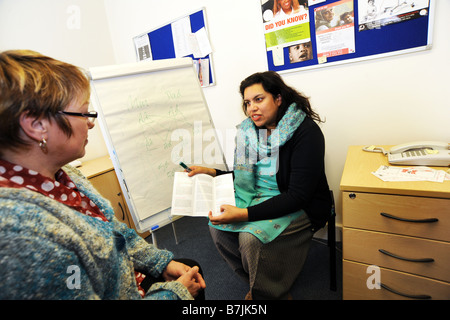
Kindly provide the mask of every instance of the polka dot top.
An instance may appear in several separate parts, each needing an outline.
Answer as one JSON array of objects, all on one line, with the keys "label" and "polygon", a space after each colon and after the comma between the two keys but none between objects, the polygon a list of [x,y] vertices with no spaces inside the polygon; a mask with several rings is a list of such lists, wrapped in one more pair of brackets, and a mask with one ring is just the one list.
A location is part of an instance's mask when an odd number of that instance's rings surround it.
[{"label": "polka dot top", "polygon": [[21,188],[25,188],[42,194],[68,206],[82,213],[104,221],[108,221],[96,204],[90,200],[87,196],[80,192],[67,174],[63,170],[59,170],[55,175],[56,179],[53,180],[42,175],[37,172],[9,162],[4,160],[0,159],[0,187]]}]

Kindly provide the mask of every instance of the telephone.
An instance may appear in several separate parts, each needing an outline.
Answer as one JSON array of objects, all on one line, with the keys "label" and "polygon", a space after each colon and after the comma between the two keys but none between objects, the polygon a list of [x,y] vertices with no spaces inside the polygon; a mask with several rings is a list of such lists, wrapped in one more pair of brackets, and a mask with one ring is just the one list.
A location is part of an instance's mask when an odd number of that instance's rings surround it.
[{"label": "telephone", "polygon": [[392,147],[388,153],[383,148],[372,146],[363,148],[364,151],[381,152],[387,156],[390,164],[397,165],[412,165],[445,166],[450,166],[450,145],[449,143],[433,141],[419,141],[415,142],[407,143]]}]

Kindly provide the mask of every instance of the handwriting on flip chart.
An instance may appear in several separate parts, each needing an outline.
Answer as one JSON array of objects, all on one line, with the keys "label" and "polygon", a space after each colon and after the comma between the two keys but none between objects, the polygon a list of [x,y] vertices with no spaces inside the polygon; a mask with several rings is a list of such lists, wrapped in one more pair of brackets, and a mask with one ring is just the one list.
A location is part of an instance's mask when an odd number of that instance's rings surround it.
[{"label": "handwriting on flip chart", "polygon": [[173,178],[175,169],[169,156],[174,145],[174,143],[171,139],[172,132],[180,128],[185,128],[192,131],[193,125],[189,123],[180,106],[183,99],[182,89],[162,89],[160,96],[155,99],[150,96],[142,96],[129,95],[127,101],[126,110],[133,115],[134,124],[140,133],[134,143],[141,156],[146,158],[152,165],[154,175],[158,175],[163,174],[169,178]]}]

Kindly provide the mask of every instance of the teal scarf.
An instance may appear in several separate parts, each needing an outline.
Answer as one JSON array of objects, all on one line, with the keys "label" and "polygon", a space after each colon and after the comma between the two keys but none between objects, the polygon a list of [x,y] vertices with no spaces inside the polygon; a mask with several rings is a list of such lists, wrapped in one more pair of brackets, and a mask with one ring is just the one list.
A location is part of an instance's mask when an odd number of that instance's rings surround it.
[{"label": "teal scarf", "polygon": [[[302,110],[298,109],[295,103],[290,105],[285,114],[268,138],[266,129],[257,129],[250,117],[243,121],[238,127],[234,160],[234,179],[236,206],[240,208],[246,208],[262,202],[280,193],[277,186],[276,178],[279,148],[289,140],[303,121],[306,115]],[[250,232],[264,243],[270,242],[285,230],[289,224],[304,212],[301,210],[276,219],[217,225],[210,225],[220,230],[235,232]]]}]

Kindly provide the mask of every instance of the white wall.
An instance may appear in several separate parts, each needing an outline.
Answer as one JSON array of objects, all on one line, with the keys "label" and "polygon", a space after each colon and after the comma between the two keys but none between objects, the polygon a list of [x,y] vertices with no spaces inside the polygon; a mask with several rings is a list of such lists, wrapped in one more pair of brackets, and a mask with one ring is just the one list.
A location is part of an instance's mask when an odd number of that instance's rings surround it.
[{"label": "white wall", "polygon": [[[398,56],[292,73],[283,74],[285,81],[311,97],[312,105],[326,121],[322,126],[327,145],[326,162],[328,179],[335,195],[339,194],[339,185],[348,146],[374,144],[397,144],[413,140],[437,140],[450,141],[450,105],[448,95],[450,88],[449,76],[450,72],[450,44],[448,40],[450,1],[437,0],[432,50]],[[267,70],[259,0],[230,0],[226,1],[178,0],[167,1],[147,0],[104,0],[112,36],[116,62],[123,63],[135,61],[135,53],[131,39],[138,34],[151,30],[204,6],[206,10],[210,38],[214,52],[213,56],[217,86],[203,89],[215,124],[218,129],[232,128],[243,119],[238,88],[240,81],[254,72]],[[337,195],[338,210],[340,214],[340,201]]]},{"label": "white wall", "polygon": [[[115,64],[115,59],[103,1],[81,0],[0,0],[0,51],[12,49],[31,49],[61,60],[86,68],[93,66]],[[86,155],[83,160],[93,159],[107,154],[107,150],[98,125],[89,132],[89,143],[86,148]]]},{"label": "white wall", "polygon": [[[16,48],[29,48],[84,67],[134,62],[135,54],[132,37],[160,26],[205,6],[212,48],[217,86],[203,89],[216,127],[221,131],[232,128],[244,118],[240,108],[241,101],[238,91],[240,81],[254,72],[267,70],[260,12],[260,0],[230,0],[226,1],[184,0],[161,1],[157,0],[38,0],[0,0],[0,50]],[[450,88],[449,76],[450,72],[450,44],[448,40],[450,1],[437,0],[432,50],[404,55],[292,73],[283,74],[285,81],[311,97],[312,106],[328,121],[321,126],[327,142],[326,166],[330,184],[337,196],[348,145],[381,144],[396,144],[412,140],[437,140],[450,141],[450,105],[448,95]],[[91,132],[86,159],[108,154],[98,128]],[[74,30],[68,29],[67,22],[72,15],[66,11],[71,4],[81,8],[81,28]],[[224,146],[226,150],[232,150],[232,140]]]}]

